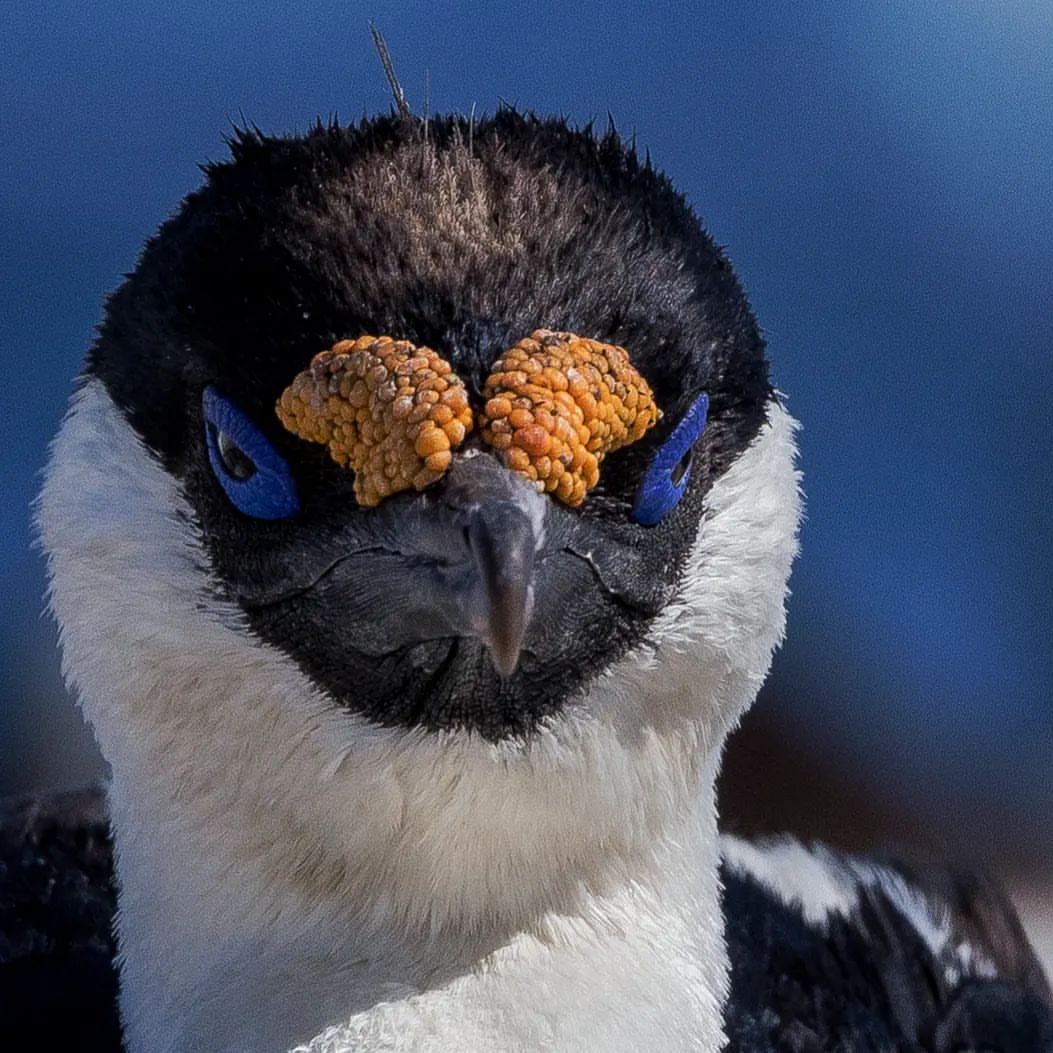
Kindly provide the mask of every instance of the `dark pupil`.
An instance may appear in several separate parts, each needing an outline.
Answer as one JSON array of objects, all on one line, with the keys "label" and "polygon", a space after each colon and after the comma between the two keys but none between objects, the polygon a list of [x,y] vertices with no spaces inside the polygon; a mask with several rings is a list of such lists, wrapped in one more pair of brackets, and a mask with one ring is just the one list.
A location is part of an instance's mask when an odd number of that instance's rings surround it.
[{"label": "dark pupil", "polygon": [[237,481],[246,481],[257,471],[254,463],[230,438],[227,434],[221,431],[217,431],[217,447],[224,466],[230,476]]},{"label": "dark pupil", "polygon": [[693,449],[689,449],[674,468],[670,476],[670,480],[674,486],[679,486],[691,465],[693,457]]}]

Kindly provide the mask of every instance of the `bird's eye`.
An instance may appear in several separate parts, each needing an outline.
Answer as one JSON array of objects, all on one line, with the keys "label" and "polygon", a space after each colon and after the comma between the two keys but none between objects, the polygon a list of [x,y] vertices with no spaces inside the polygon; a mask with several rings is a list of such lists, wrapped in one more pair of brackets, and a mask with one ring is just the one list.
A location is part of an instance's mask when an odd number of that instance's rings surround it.
[{"label": "bird's eye", "polygon": [[694,445],[705,427],[708,408],[708,396],[703,394],[696,398],[668,438],[656,452],[645,473],[637,493],[632,513],[633,520],[639,524],[648,527],[657,525],[679,502],[690,478]]},{"label": "bird's eye", "polygon": [[257,426],[231,402],[211,386],[203,392],[202,404],[209,460],[214,474],[231,502],[242,513],[257,519],[274,520],[289,518],[299,511],[299,500],[295,484],[288,466]]},{"label": "bird's eye", "polygon": [[214,424],[209,424],[210,436],[213,438],[226,474],[236,481],[241,482],[247,481],[256,471],[256,466],[249,456],[240,449],[226,432],[219,430]]}]

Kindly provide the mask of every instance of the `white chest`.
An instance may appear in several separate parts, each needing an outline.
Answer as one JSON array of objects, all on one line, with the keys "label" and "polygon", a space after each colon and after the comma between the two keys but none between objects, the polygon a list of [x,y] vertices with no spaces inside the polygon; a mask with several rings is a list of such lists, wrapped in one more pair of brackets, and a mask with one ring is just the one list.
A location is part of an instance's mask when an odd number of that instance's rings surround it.
[{"label": "white chest", "polygon": [[552,922],[545,939],[524,935],[440,983],[413,985],[395,962],[381,956],[309,957],[293,949],[280,954],[254,947],[253,958],[215,967],[187,986],[163,1008],[156,1004],[160,993],[145,977],[125,976],[127,1017],[142,1019],[143,1027],[128,1028],[131,1053],[189,1053],[206,1049],[235,1053],[339,1053],[416,1051],[440,1053],[565,1051],[577,1053],[630,1053],[641,1050],[712,1053],[719,1048],[726,962],[719,938],[706,948],[675,919],[635,919],[633,932],[583,933],[581,919]]}]

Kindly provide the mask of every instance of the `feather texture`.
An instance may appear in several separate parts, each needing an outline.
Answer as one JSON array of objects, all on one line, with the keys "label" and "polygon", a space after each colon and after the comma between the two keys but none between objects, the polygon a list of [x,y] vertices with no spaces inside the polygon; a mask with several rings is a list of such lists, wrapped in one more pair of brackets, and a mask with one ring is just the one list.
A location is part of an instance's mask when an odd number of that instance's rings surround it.
[{"label": "feather texture", "polygon": [[[725,1013],[729,1053],[960,1053],[977,1049],[994,1053],[1045,1053],[1053,1048],[1053,1002],[1050,989],[1009,901],[994,882],[974,875],[946,872],[921,875],[901,865],[879,865],[790,841],[753,845],[727,839],[722,877],[732,986]],[[59,1044],[76,1041],[77,1053],[119,1053],[112,917],[115,902],[110,845],[101,791],[0,804],[0,1032],[7,1036],[49,1034]]]}]

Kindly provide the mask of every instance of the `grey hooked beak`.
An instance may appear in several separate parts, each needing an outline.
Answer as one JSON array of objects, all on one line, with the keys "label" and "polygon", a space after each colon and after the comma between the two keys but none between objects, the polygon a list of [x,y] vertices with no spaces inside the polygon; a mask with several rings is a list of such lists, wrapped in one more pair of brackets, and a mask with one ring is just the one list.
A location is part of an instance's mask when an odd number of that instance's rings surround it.
[{"label": "grey hooked beak", "polygon": [[[504,677],[511,676],[517,668],[533,611],[535,569],[544,538],[544,524],[549,501],[526,481],[509,471],[492,456],[482,454],[457,460],[451,469],[438,507],[433,506],[427,523],[419,523],[426,533],[438,532],[448,545],[442,557],[446,563],[445,589],[431,593],[450,629],[457,634],[474,636],[486,646],[495,669]],[[460,546],[449,547],[451,527],[458,528]]]},{"label": "grey hooked beak", "polygon": [[534,562],[539,540],[532,518],[514,501],[505,500],[477,506],[472,510],[465,532],[476,572],[474,585],[467,598],[465,612],[473,631],[487,648],[494,666],[502,676],[510,676],[516,669],[533,609],[534,592],[533,581]]}]

